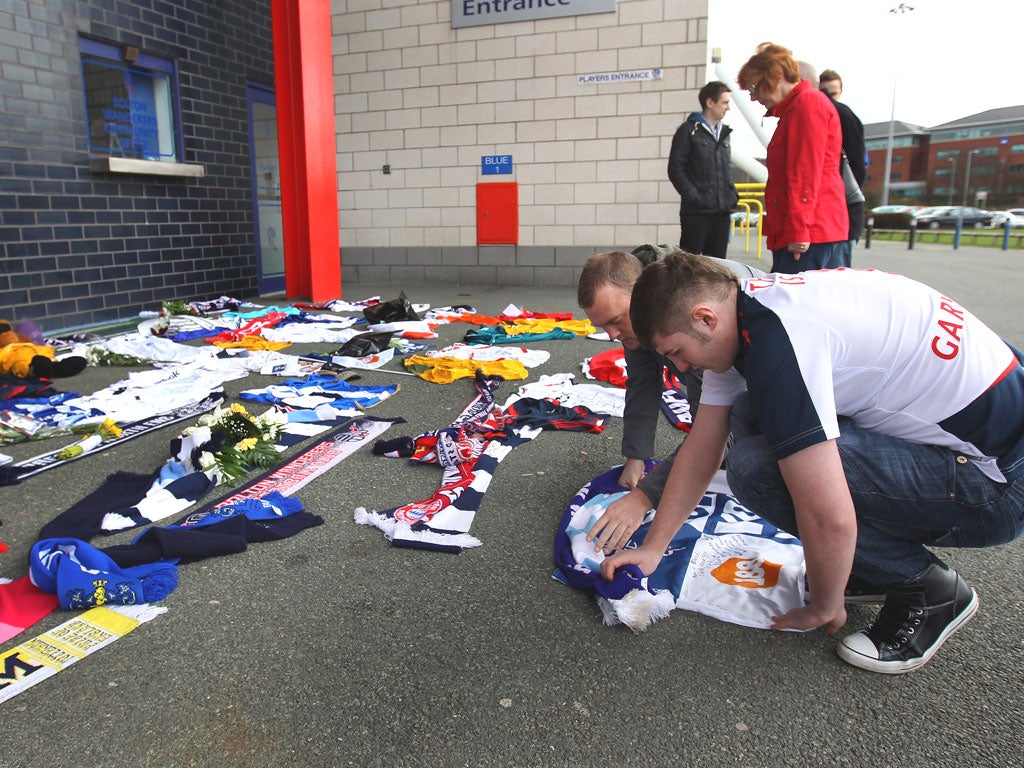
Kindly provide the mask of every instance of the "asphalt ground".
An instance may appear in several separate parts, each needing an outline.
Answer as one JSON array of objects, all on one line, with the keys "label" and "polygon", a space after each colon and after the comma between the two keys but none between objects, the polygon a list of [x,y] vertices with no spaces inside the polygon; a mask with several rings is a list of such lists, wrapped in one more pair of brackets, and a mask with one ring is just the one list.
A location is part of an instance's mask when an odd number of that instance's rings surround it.
[{"label": "asphalt ground", "polygon": [[[552,536],[570,498],[586,481],[620,461],[621,419],[601,434],[548,432],[512,452],[497,471],[471,531],[484,545],[457,555],[392,548],[378,530],[353,523],[354,507],[383,509],[428,496],[437,486],[439,470],[375,456],[365,447],[296,494],[325,523],[285,541],[250,546],[247,552],[182,566],[179,588],[164,601],[168,612],[0,706],[0,766],[136,766],[690,766],[1005,766],[1021,764],[1024,603],[1020,587],[1024,550],[1020,543],[990,549],[939,552],[978,589],[982,610],[923,670],[904,676],[882,676],[852,668],[834,656],[836,641],[820,632],[794,634],[748,629],[680,610],[637,635],[622,626],[604,627],[594,599],[553,581]],[[1018,314],[1022,252],[876,242],[870,250],[858,249],[854,263],[918,277],[959,300],[1016,345],[1024,345],[1024,327]],[[28,552],[40,527],[120,469],[147,472],[161,465],[179,424],[0,490],[0,537],[12,550],[0,557],[0,576],[23,576]],[[394,297],[403,288],[412,301],[439,306],[468,302],[484,313],[498,313],[510,302],[535,311],[578,311],[573,289],[347,284],[345,298]],[[366,371],[363,382],[400,382],[401,392],[371,411],[374,416],[406,418],[384,436],[412,435],[448,424],[473,395],[469,380],[443,386],[404,376]],[[529,344],[549,351],[552,359],[530,373],[580,372],[580,361],[608,347],[600,341],[580,339]],[[93,368],[60,383],[66,390],[91,392],[125,376],[128,369]],[[0,648],[6,650],[70,618],[59,611]],[[2,449],[20,459],[54,448],[46,441]],[[874,617],[872,607],[852,607],[848,628],[854,632]],[[438,345],[462,339],[469,325],[442,326]],[[667,453],[680,439],[665,423],[659,427],[659,448]],[[271,382],[252,376],[226,385],[229,394]],[[137,530],[92,543],[100,546],[127,542]],[[738,247],[729,256],[758,264]]]}]

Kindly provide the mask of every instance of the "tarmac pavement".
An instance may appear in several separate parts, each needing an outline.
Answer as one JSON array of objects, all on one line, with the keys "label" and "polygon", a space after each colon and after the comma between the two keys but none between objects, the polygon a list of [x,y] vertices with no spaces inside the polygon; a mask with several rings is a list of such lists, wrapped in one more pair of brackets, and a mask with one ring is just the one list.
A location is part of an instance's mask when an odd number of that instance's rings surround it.
[{"label": "tarmac pavement", "polygon": [[[979,591],[982,610],[922,671],[902,676],[877,675],[852,668],[835,657],[836,640],[818,632],[799,634],[753,630],[679,610],[637,635],[623,626],[604,627],[593,599],[552,580],[554,531],[571,497],[586,481],[620,461],[621,419],[600,434],[548,432],[513,451],[498,469],[471,531],[484,545],[456,555],[392,548],[377,529],[354,524],[353,508],[383,509],[428,496],[438,486],[439,470],[375,456],[365,447],[297,493],[307,509],[326,522],[285,541],[253,545],[244,553],[181,566],[180,587],[163,602],[168,612],[0,706],[0,767],[261,766],[705,767],[820,766],[987,767],[1021,765],[1024,602],[1020,587],[1024,550],[1020,542],[990,549],[940,552]],[[855,264],[914,276],[955,297],[1018,347],[1024,344],[1016,285],[1024,252],[884,242],[856,251]],[[0,490],[0,537],[12,550],[0,557],[0,577],[23,576],[28,552],[40,527],[122,468],[143,473],[162,465],[179,424]],[[394,297],[403,288],[412,301],[439,306],[464,303],[494,314],[511,302],[536,311],[578,311],[574,289],[346,284],[345,298]],[[401,383],[402,391],[370,412],[373,416],[406,418],[383,436],[413,435],[449,424],[473,395],[469,379],[444,386],[382,372],[365,372],[364,383]],[[552,359],[529,375],[580,370],[580,361],[608,347],[604,342],[580,339],[529,344],[549,351]],[[91,368],[57,387],[89,393],[125,376],[128,369]],[[6,650],[70,618],[59,610],[0,648]],[[57,447],[46,442],[0,448],[20,459]],[[851,607],[848,629],[854,632],[875,616],[873,607]],[[659,449],[667,453],[680,439],[665,423],[658,428]],[[461,339],[470,326],[442,326],[438,346]],[[271,381],[252,376],[225,386],[230,395]],[[135,530],[92,543],[101,546],[129,542]],[[736,247],[730,257],[764,266]]]}]

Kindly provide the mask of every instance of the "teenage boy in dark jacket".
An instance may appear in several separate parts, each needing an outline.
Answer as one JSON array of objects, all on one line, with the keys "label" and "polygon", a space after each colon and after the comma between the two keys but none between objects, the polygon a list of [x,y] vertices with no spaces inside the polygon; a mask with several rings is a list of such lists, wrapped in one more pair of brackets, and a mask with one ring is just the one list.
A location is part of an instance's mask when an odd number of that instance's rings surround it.
[{"label": "teenage boy in dark jacket", "polygon": [[730,214],[738,199],[738,193],[730,175],[731,155],[730,138],[731,128],[721,121],[730,107],[730,90],[723,82],[711,81],[698,92],[702,112],[693,112],[680,126],[674,135],[668,163],[668,176],[681,198],[680,216],[681,228],[680,247],[685,251],[721,258],[725,257],[729,240]]},{"label": "teenage boy in dark jacket", "polygon": [[[843,149],[848,159],[850,167],[859,186],[863,189],[866,179],[866,156],[863,124],[849,106],[839,101],[843,88],[842,79],[836,71],[827,68],[819,77],[819,88],[829,96],[839,115],[841,128]],[[844,266],[852,267],[852,250],[863,233],[865,222],[865,211],[864,202],[846,203],[850,220],[849,239],[849,251],[844,257]]]}]

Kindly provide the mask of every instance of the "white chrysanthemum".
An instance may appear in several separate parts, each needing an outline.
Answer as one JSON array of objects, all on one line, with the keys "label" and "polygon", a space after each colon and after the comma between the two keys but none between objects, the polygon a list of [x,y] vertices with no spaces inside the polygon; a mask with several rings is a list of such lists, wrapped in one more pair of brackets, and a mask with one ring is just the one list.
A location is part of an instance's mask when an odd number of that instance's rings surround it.
[{"label": "white chrysanthemum", "polygon": [[260,419],[269,424],[280,426],[285,425],[288,421],[286,413],[272,409],[270,409],[260,416]]}]

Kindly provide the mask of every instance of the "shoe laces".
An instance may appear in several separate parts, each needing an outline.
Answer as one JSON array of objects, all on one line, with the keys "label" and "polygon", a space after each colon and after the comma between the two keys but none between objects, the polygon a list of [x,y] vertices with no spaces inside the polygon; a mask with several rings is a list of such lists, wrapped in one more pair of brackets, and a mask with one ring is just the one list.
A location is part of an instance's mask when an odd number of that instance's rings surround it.
[{"label": "shoe laces", "polygon": [[868,627],[869,632],[879,642],[891,650],[895,650],[910,644],[912,637],[924,621],[925,609],[918,607],[908,606],[904,604],[894,603],[890,601],[883,606],[875,622]]}]

